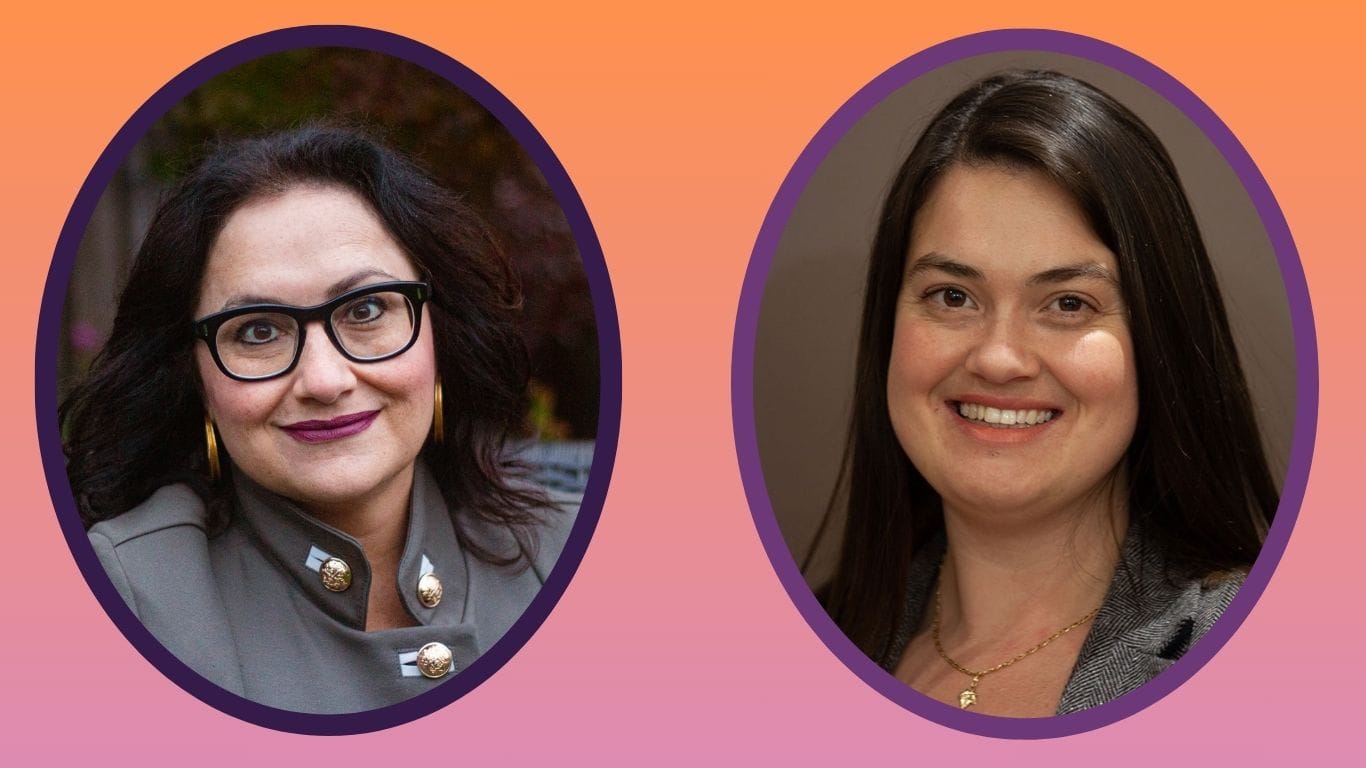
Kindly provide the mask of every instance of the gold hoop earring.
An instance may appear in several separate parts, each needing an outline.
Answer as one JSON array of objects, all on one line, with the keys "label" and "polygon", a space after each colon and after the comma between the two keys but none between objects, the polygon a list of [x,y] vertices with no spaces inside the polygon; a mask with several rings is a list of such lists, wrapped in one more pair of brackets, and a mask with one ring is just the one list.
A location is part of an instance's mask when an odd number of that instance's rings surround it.
[{"label": "gold hoop earring", "polygon": [[204,420],[207,461],[211,481],[218,482],[221,476],[221,471],[215,427],[210,415],[205,411]]},{"label": "gold hoop earring", "polygon": [[433,436],[435,444],[442,445],[444,441],[444,424],[443,393],[441,381],[439,373],[435,379],[434,392]]}]

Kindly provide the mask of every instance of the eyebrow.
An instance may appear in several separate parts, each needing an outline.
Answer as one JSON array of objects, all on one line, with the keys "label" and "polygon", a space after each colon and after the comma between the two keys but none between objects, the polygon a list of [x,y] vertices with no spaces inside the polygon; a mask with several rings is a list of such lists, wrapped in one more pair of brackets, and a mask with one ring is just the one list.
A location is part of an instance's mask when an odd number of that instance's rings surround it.
[{"label": "eyebrow", "polygon": [[1058,267],[1044,271],[1030,277],[1027,282],[1028,285],[1054,284],[1067,282],[1078,279],[1097,280],[1109,283],[1117,287],[1119,282],[1112,272],[1104,265],[1093,263],[1081,263]]},{"label": "eyebrow", "polygon": [[[1104,281],[1118,287],[1119,281],[1107,266],[1091,262],[1085,262],[1052,268],[1031,276],[1025,283],[1030,286],[1057,284],[1079,279]],[[985,280],[985,275],[981,270],[950,258],[936,252],[930,252],[916,261],[906,273],[905,279],[909,281],[923,272],[932,271],[939,271],[961,279],[976,280]]]},{"label": "eyebrow", "polygon": [[954,260],[935,252],[930,252],[916,261],[907,272],[904,279],[908,281],[923,272],[935,270],[960,278],[980,280],[984,278],[984,274],[978,269]]},{"label": "eyebrow", "polygon": [[[329,298],[337,296],[351,289],[372,278],[378,277],[394,280],[399,279],[382,270],[370,268],[360,270],[334,283],[327,288],[326,294]],[[220,307],[219,311],[245,306],[260,304],[282,305],[293,306],[275,297],[262,294],[237,294],[232,296]]]}]

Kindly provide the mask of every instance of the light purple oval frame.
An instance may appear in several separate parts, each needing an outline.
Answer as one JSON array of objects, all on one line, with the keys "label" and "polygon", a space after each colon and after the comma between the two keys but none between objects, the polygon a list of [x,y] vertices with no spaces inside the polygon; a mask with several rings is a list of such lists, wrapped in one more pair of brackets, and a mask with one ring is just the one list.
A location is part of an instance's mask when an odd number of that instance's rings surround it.
[{"label": "light purple oval frame", "polygon": [[[1190,90],[1154,65],[1118,47],[1087,37],[1058,31],[1021,29],[983,32],[944,42],[900,62],[861,89],[828,120],[801,154],[781,186],[761,228],[741,292],[733,350],[732,397],[733,422],[742,479],[758,532],[780,581],[803,617],[828,648],[857,676],[888,699],[925,718],[962,731],[1001,738],[1048,738],[1080,733],[1118,721],[1146,707],[1172,692],[1214,656],[1245,620],[1265,588],[1284,551],[1303,500],[1314,445],[1318,400],[1318,363],[1312,310],[1302,267],[1287,224],[1262,174],[1227,126]],[[1087,59],[1124,73],[1166,98],[1207,136],[1239,178],[1260,217],[1276,255],[1287,294],[1295,344],[1297,402],[1288,469],[1277,514],[1263,548],[1244,585],[1219,622],[1192,650],[1149,684],[1098,707],[1073,714],[1034,719],[1005,718],[965,712],[928,698],[895,679],[852,644],[815,600],[783,538],[765,486],[757,442],[754,401],[754,359],[757,328],[765,284],[780,238],[803,190],[833,147],[859,120],[891,94],[922,75],[959,60],[985,54],[1015,51],[1051,52]]]},{"label": "light purple oval frame", "polygon": [[[439,51],[405,37],[368,28],[345,26],[306,26],[269,32],[234,43],[193,64],[150,97],[118,132],[96,162],[78,194],[60,234],[42,299],[37,336],[35,372],[37,428],[45,474],[59,523],[73,555],[93,593],[128,640],[169,679],[204,702],[235,717],[273,729],[310,734],[351,734],[383,729],[422,717],[460,698],[492,676],[531,638],[561,597],[582,560],[601,513],[617,447],[621,409],[621,348],[616,306],[607,269],[595,231],[580,198],[559,160],[524,114],[480,76]],[[274,53],[306,47],[344,47],[375,51],[404,59],[443,77],[485,107],[523,147],[545,178],[569,224],[585,270],[597,327],[600,365],[600,403],[595,450],[581,508],[560,557],[534,600],[502,638],[453,679],[411,699],[380,709],[337,715],[307,714],[268,707],[230,693],[207,681],[162,647],[130,611],[102,568],[84,531],[67,478],[57,415],[57,355],[63,305],[79,243],[99,198],[133,146],[165,112],[211,78],[248,61]]]}]

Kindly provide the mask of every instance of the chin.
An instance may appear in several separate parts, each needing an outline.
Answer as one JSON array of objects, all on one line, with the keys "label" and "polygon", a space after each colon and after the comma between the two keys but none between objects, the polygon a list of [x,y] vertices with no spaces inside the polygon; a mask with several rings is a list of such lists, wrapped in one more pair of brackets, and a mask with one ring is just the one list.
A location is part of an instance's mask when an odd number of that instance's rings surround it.
[{"label": "chin", "polygon": [[339,508],[356,503],[373,495],[402,473],[401,467],[392,472],[382,470],[373,458],[356,461],[340,461],[326,462],[303,472],[297,463],[292,474],[261,485],[305,508]]},{"label": "chin", "polygon": [[333,508],[354,503],[375,492],[377,484],[358,482],[343,484],[313,484],[297,486],[292,499],[304,507],[324,507]]},{"label": "chin", "polygon": [[940,492],[945,504],[958,509],[971,509],[991,511],[1008,515],[1013,512],[1037,509],[1050,503],[1045,489],[1024,487],[973,487],[953,487],[948,494]]}]

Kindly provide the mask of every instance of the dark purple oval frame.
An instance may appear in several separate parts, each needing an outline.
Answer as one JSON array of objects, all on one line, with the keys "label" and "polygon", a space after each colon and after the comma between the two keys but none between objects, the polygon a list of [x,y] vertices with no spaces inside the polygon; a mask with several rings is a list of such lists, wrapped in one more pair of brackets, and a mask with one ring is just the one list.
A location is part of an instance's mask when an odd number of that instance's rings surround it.
[{"label": "dark purple oval frame", "polygon": [[[173,682],[206,703],[230,715],[261,726],[296,733],[338,735],[379,730],[420,718],[458,699],[488,679],[528,641],[560,599],[581,562],[599,520],[615,458],[621,415],[621,345],[615,301],[600,244],[578,193],[550,147],[522,113],[479,75],[437,50],[393,33],[352,26],[308,26],[269,32],[234,43],[198,61],[157,91],[122,127],[98,159],[79,192],[59,236],[40,311],[36,348],[36,412],[40,449],[48,486],[63,534],[89,586],[110,617],[136,649]],[[538,595],[502,639],[453,679],[411,699],[375,710],[339,715],[306,714],[268,707],[228,692],[204,679],[161,646],[126,606],[99,563],[82,526],[67,476],[57,420],[56,383],[57,357],[62,311],[78,245],[100,196],[133,146],[167,110],[209,79],[250,60],[291,49],[322,46],[364,49],[399,57],[439,75],[477,100],[518,140],[547,181],[570,226],[585,270],[595,312],[600,353],[600,408],[595,451],[580,512],[560,557]]]},{"label": "dark purple oval frame", "polygon": [[[1024,739],[1066,736],[1104,726],[1134,714],[1172,692],[1212,658],[1248,616],[1283,554],[1304,497],[1315,438],[1318,400],[1318,363],[1312,310],[1303,271],[1287,224],[1263,176],[1231,131],[1195,94],[1153,64],[1116,46],[1083,36],[1051,30],[997,30],[970,35],[936,45],[895,65],[859,91],[830,118],[801,154],[779,190],[760,231],[741,292],[733,351],[732,408],[738,458],[744,486],[758,532],[780,581],[803,617],[834,655],[869,686],[897,704],[928,719],[965,732],[996,737]],[[1262,221],[1275,252],[1287,292],[1295,343],[1297,398],[1289,465],[1276,518],[1260,555],[1239,594],[1202,642],[1150,683],[1101,706],[1081,712],[1045,718],[1018,719],[967,713],[924,696],[895,679],[852,644],[816,601],[783,538],[769,499],[759,458],[754,409],[754,353],[763,289],[781,236],[803,190],[833,147],[863,116],[898,89],[940,67],[972,56],[1013,51],[1042,51],[1085,58],[1124,73],[1166,98],[1203,131],[1240,179]]]}]

